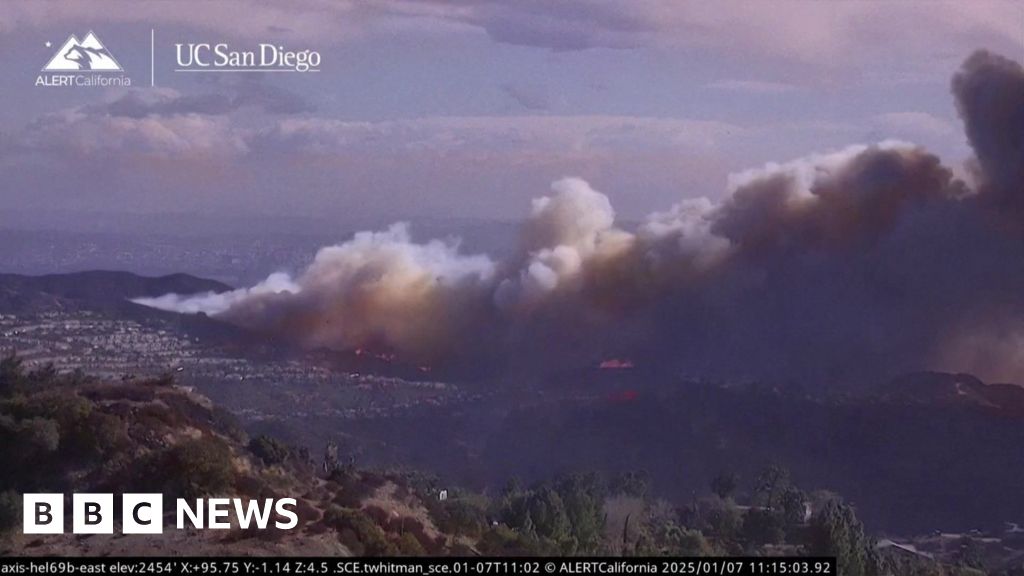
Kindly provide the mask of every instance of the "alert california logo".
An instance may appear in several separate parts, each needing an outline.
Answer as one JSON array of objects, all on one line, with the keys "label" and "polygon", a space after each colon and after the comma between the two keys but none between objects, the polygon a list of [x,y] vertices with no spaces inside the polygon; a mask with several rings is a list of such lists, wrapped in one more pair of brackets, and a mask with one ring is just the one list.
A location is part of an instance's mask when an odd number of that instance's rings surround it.
[{"label": "alert california logo", "polygon": [[[35,85],[47,87],[92,87],[131,86],[131,81],[111,51],[93,31],[89,31],[81,40],[73,33],[53,53],[37,77]],[[48,41],[44,44],[50,49],[55,45]]]}]

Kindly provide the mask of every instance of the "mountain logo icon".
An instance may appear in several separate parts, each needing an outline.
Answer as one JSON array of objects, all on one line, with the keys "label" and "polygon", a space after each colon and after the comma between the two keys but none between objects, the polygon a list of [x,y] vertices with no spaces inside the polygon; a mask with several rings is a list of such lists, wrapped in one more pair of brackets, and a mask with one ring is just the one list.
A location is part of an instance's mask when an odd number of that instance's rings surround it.
[{"label": "mountain logo icon", "polygon": [[80,41],[73,33],[57,51],[43,69],[44,72],[57,71],[124,71],[111,54],[95,34],[91,31]]}]

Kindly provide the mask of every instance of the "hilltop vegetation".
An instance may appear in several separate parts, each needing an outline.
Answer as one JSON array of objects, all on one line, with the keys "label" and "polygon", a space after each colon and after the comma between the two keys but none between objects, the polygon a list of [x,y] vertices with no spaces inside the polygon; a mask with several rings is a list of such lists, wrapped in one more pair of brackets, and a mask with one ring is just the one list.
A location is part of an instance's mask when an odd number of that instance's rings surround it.
[{"label": "hilltop vegetation", "polygon": [[[572,473],[526,487],[513,480],[500,488],[478,494],[443,485],[436,477],[409,471],[358,470],[330,450],[321,463],[307,449],[291,447],[269,436],[248,437],[231,415],[169,378],[102,382],[80,373],[58,374],[49,367],[28,371],[14,355],[0,361],[0,482],[0,554],[196,554],[519,555],[618,555],[813,554],[838,556],[843,576],[859,576],[886,572],[934,574],[965,573],[975,560],[966,556],[960,567],[879,554],[850,505],[831,492],[804,492],[780,466],[770,466],[748,480],[723,472],[711,482],[707,495],[686,503],[670,503],[652,494],[646,474],[637,471],[608,478],[592,473]],[[226,534],[170,531],[161,536],[27,538],[19,533],[21,492],[87,492],[160,491],[172,499],[220,495],[254,498],[297,497],[300,526],[292,532],[233,530]]]}]

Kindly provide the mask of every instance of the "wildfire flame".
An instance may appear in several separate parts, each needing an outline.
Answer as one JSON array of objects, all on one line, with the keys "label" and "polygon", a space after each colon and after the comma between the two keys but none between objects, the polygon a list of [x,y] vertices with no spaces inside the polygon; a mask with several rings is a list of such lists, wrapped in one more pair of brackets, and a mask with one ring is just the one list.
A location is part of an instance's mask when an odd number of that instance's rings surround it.
[{"label": "wildfire flame", "polygon": [[631,402],[637,399],[639,395],[637,391],[633,390],[623,390],[625,391],[614,392],[609,395],[609,400],[619,403],[624,402]]}]

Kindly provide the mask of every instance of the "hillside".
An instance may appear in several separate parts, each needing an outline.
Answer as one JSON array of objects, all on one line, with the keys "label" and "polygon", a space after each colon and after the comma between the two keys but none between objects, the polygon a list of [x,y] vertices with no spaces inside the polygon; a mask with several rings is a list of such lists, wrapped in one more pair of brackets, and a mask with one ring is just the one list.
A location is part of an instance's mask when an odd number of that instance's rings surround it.
[{"label": "hillside", "polygon": [[230,291],[231,287],[219,282],[203,279],[185,274],[175,274],[158,277],[145,277],[126,272],[112,271],[87,271],[75,273],[29,276],[13,274],[0,274],[0,294],[6,295],[25,294],[44,294],[56,298],[92,303],[121,301],[138,297],[152,297],[170,293],[190,294],[210,291],[217,292]]},{"label": "hillside", "polygon": [[1024,387],[1013,384],[987,384],[971,374],[950,374],[935,372],[918,372],[903,375],[894,379],[878,391],[880,397],[888,402],[954,407],[975,408],[991,414],[1009,418],[1024,419]]},{"label": "hillside", "polygon": [[[0,460],[6,464],[0,472],[0,555],[270,555],[349,555],[353,553],[401,551],[402,541],[381,530],[364,510],[362,501],[393,485],[387,478],[338,469],[327,478],[318,477],[309,456],[265,437],[249,439],[232,415],[214,406],[209,400],[166,379],[111,383],[78,376],[61,377],[45,371],[22,372],[10,357],[0,365]],[[116,535],[34,537],[22,535],[19,530],[20,492],[43,491],[63,492],[163,492],[167,498],[193,498],[217,495],[250,498],[298,497],[300,523],[294,531],[275,530],[181,531],[169,529],[159,536]],[[414,497],[402,504],[410,516],[427,516]],[[165,527],[174,525],[173,507],[165,504]],[[436,547],[435,539],[423,535],[423,543]],[[426,531],[436,539],[440,534],[430,526]],[[377,502],[391,502],[378,496]]]},{"label": "hillside", "polygon": [[0,313],[24,318],[61,317],[88,312],[113,322],[130,321],[174,332],[188,337],[201,339],[205,345],[222,345],[257,344],[246,331],[204,315],[184,315],[165,312],[130,302],[133,298],[157,296],[171,292],[186,293],[227,291],[232,288],[222,283],[185,274],[175,274],[157,277],[148,277],[119,271],[87,271],[74,273],[30,276],[14,274],[0,274]]},{"label": "hillside", "polygon": [[[297,494],[308,480],[290,470],[265,466],[246,449],[246,437],[230,415],[214,407],[208,400],[162,380],[115,384],[87,380],[47,379],[37,375],[24,381],[31,393],[9,395],[0,402],[0,432],[5,469],[0,473],[0,485],[16,492],[50,490],[65,493],[90,492],[161,491],[171,497],[196,497],[208,494],[236,494],[251,498]],[[305,520],[295,532],[268,531],[260,534],[170,531],[162,536],[106,536],[76,537],[69,534],[42,539],[11,533],[0,547],[0,554],[58,555],[64,554],[117,555],[165,554],[180,555],[212,553],[273,554],[282,552],[318,554],[345,554],[348,550],[333,540],[309,531],[321,516],[315,502],[304,500],[300,508]],[[173,524],[173,510],[167,505],[165,525]]]},{"label": "hillside", "polygon": [[[733,474],[721,474],[710,482],[711,494],[677,506],[657,497],[645,472],[629,472],[610,477],[592,473],[563,474],[525,487],[513,479],[500,488],[478,494],[442,484],[437,478],[410,470],[377,471],[357,468],[331,443],[319,463],[306,449],[291,447],[267,436],[248,437],[231,414],[169,378],[104,382],[78,374],[59,375],[45,368],[28,372],[13,355],[0,362],[0,495],[0,555],[88,555],[92,556],[205,555],[613,555],[809,554],[838,556],[846,574],[974,574],[967,566],[1001,567],[1019,552],[1001,542],[950,536],[914,541],[943,563],[922,554],[908,558],[900,552],[914,546],[885,540],[878,544],[864,530],[853,507],[833,492],[802,490],[783,467],[772,465],[760,470],[749,485]],[[299,526],[294,530],[168,530],[162,535],[82,535],[28,536],[20,534],[20,493],[37,492],[162,492],[167,499],[221,496],[250,499],[297,497]],[[961,556],[965,546],[982,547],[968,565]],[[168,508],[164,526],[173,526],[173,512]]]}]

